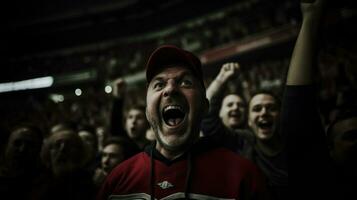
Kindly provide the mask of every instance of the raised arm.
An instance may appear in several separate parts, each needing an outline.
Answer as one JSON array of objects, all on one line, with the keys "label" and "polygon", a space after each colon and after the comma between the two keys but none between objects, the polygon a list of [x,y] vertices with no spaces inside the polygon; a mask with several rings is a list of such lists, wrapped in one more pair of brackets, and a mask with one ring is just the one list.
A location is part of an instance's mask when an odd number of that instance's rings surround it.
[{"label": "raised arm", "polygon": [[201,124],[201,128],[203,135],[207,136],[209,135],[213,135],[216,137],[224,135],[225,131],[228,131],[223,124],[222,120],[219,116],[219,111],[220,109],[224,91],[227,83],[232,77],[239,74],[239,63],[227,63],[223,64],[219,73],[209,86],[206,92],[206,95],[209,101],[210,105],[209,113],[205,116]]},{"label": "raised arm", "polygon": [[209,101],[216,96],[222,93],[228,81],[231,77],[236,76],[240,73],[239,72],[240,67],[238,63],[232,63],[234,62],[230,63],[227,63],[223,64],[221,69],[219,73],[209,86],[206,91],[206,95]]},{"label": "raised arm", "polygon": [[110,119],[110,134],[114,136],[126,136],[125,130],[123,125],[124,99],[124,95],[126,87],[125,81],[123,79],[119,78],[120,79],[116,79],[113,83],[113,102]]},{"label": "raised arm", "polygon": [[308,85],[313,83],[314,77],[314,69],[313,65],[317,65],[315,61],[318,35],[318,31],[321,19],[322,11],[323,5],[324,7],[325,0],[302,0],[301,7],[302,14],[303,18],[301,28],[294,48],[293,53],[291,60],[287,77],[286,85]]},{"label": "raised arm", "polygon": [[[301,3],[301,9],[303,17],[302,25],[296,42],[288,72],[286,86],[283,99],[281,122],[281,129],[282,133],[288,136],[287,138],[289,162],[289,174],[293,174],[292,178],[289,177],[289,181],[304,185],[304,191],[293,187],[291,192],[296,195],[297,199],[302,199],[308,196],[313,199],[323,199],[326,192],[327,175],[324,170],[328,164],[327,159],[327,150],[325,140],[325,136],[318,109],[317,99],[316,84],[314,84],[314,77],[317,66],[316,58],[317,50],[318,31],[322,15],[322,9],[326,0],[316,0],[311,3]],[[315,185],[320,185],[319,187],[324,189],[317,189]]]}]

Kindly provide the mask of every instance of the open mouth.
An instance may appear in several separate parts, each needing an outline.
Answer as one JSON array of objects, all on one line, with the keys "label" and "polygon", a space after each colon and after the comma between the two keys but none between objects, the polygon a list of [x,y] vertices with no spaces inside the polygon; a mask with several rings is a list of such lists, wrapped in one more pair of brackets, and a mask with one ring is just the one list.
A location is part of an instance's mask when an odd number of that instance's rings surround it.
[{"label": "open mouth", "polygon": [[259,121],[257,124],[259,128],[264,129],[264,130],[271,129],[273,126],[273,122],[269,121]]},{"label": "open mouth", "polygon": [[132,133],[136,131],[136,130],[135,126],[134,126],[130,128],[130,132]]},{"label": "open mouth", "polygon": [[240,116],[241,115],[237,112],[233,111],[234,112],[229,112],[228,115],[230,117],[239,118]]},{"label": "open mouth", "polygon": [[185,116],[185,113],[182,107],[177,105],[168,105],[170,106],[166,106],[163,110],[163,116],[162,114],[165,123],[169,126],[178,126],[183,120]]}]

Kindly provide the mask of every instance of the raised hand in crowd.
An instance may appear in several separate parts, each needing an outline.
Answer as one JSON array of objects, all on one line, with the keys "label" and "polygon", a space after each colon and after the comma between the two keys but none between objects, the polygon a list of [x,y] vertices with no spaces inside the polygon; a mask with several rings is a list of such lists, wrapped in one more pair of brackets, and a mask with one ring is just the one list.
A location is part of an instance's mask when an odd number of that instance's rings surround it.
[{"label": "raised hand in crowd", "polygon": [[235,76],[238,76],[240,71],[240,67],[239,63],[233,62],[231,63],[227,63],[223,64],[221,69],[219,73],[209,86],[207,89],[206,94],[207,98],[210,100],[214,95],[225,87],[228,80]]}]

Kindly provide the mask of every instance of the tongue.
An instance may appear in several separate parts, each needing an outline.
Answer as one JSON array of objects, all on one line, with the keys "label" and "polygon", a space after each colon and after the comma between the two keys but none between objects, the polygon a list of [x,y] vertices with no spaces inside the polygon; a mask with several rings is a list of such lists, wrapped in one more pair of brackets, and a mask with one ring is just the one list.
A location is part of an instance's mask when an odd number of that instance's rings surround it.
[{"label": "tongue", "polygon": [[181,118],[170,118],[168,121],[168,125],[173,126],[174,126],[180,123],[181,122]]}]

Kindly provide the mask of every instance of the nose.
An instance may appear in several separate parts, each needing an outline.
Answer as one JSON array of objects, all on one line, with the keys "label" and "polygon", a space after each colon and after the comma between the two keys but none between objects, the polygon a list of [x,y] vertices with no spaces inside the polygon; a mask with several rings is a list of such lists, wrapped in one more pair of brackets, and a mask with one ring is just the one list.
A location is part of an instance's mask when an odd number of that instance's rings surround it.
[{"label": "nose", "polygon": [[263,106],[261,110],[261,115],[265,115],[268,114],[268,110],[267,107]]},{"label": "nose", "polygon": [[166,97],[171,96],[177,92],[177,85],[174,80],[170,79],[167,83],[164,89],[163,94]]},{"label": "nose", "polygon": [[232,107],[233,110],[238,110],[239,109],[239,105],[236,103],[234,103]]}]

